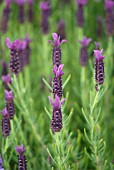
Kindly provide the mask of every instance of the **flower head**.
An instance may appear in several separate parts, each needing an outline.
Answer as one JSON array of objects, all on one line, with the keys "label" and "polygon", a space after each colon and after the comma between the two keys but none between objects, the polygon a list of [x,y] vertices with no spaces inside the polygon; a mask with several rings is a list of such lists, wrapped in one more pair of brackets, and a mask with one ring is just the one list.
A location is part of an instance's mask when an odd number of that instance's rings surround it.
[{"label": "flower head", "polygon": [[22,5],[26,2],[23,0],[16,0],[16,2],[18,5]]},{"label": "flower head", "polygon": [[22,144],[18,147],[19,146],[15,146],[15,149],[18,154],[21,155],[25,152],[26,148],[23,148],[23,144]]},{"label": "flower head", "polygon": [[40,2],[40,7],[43,11],[50,10],[50,4],[47,0],[47,2]]},{"label": "flower head", "polygon": [[84,36],[83,40],[78,40],[78,41],[83,47],[87,47],[92,40],[92,38],[86,38],[86,36]]},{"label": "flower head", "polygon": [[78,5],[82,5],[83,6],[87,4],[88,0],[76,0],[76,2]]},{"label": "flower head", "polygon": [[9,38],[6,38],[6,45],[9,49],[13,50],[11,49],[20,49],[20,46],[22,46],[22,44],[21,40],[18,39],[11,43]]},{"label": "flower head", "polygon": [[103,49],[101,50],[94,50],[94,55],[96,59],[96,60],[100,61],[104,59],[104,56],[102,55]]},{"label": "flower head", "polygon": [[107,10],[111,10],[114,6],[114,1],[110,0],[105,0],[105,7]]},{"label": "flower head", "polygon": [[100,44],[99,42],[94,42],[95,45],[95,49],[98,50],[99,50]]},{"label": "flower head", "polygon": [[60,109],[61,107],[64,103],[66,99],[64,98],[61,102],[60,99],[56,93],[55,98],[53,102],[50,96],[48,98],[50,103],[53,107],[55,109]]},{"label": "flower head", "polygon": [[61,76],[65,73],[62,71],[62,69],[64,66],[64,64],[61,64],[61,66],[60,64],[58,68],[55,64],[54,66],[53,73],[54,73],[56,77]]},{"label": "flower head", "polygon": [[12,82],[10,74],[6,74],[8,75],[3,75],[2,77],[2,81],[6,84],[10,83],[11,85]]},{"label": "flower head", "polygon": [[5,0],[6,5],[9,6],[11,5],[12,1],[13,0]]},{"label": "flower head", "polygon": [[5,91],[5,99],[8,100],[12,100],[14,98],[13,94],[11,90],[10,91],[6,90]]},{"label": "flower head", "polygon": [[8,112],[6,108],[4,108],[1,113],[2,113],[3,117],[7,117],[8,116]]},{"label": "flower head", "polygon": [[53,44],[51,40],[47,41],[54,46],[57,47],[63,43],[67,41],[68,40],[63,39],[60,43],[60,36],[57,35],[57,33],[52,33],[52,36],[54,40],[54,42]]}]

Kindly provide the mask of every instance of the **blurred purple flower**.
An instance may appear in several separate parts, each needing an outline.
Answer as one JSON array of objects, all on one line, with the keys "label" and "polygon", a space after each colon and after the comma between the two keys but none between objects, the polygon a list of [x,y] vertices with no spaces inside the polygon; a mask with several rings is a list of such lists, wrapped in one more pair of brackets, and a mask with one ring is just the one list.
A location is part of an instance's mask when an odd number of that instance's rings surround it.
[{"label": "blurred purple flower", "polygon": [[21,41],[21,40],[18,39],[11,43],[9,38],[6,38],[6,45],[10,50],[10,68],[11,72],[17,75],[18,75],[18,74],[20,70],[20,51],[24,49],[26,47],[26,43]]},{"label": "blurred purple flower", "polygon": [[52,120],[51,123],[51,129],[53,133],[56,132],[60,132],[60,131],[62,128],[62,115],[61,108],[62,104],[66,101],[65,100],[64,98],[61,102],[60,99],[57,95],[56,93],[55,98],[53,102],[50,96],[49,98],[48,96],[50,104],[53,106]]},{"label": "blurred purple flower", "polygon": [[77,19],[77,24],[79,27],[83,27],[84,23],[84,16],[83,12],[84,14],[83,8],[87,3],[89,1],[85,0],[76,0],[77,5],[78,3],[78,8],[76,13]]},{"label": "blurred purple flower", "polygon": [[10,10],[10,6],[12,2],[11,0],[7,0],[6,3],[6,5],[4,9],[3,10],[3,11],[0,24],[0,30],[3,32],[1,33],[6,33],[8,28],[8,24],[11,8]]},{"label": "blurred purple flower", "polygon": [[96,85],[96,89],[98,92],[98,85],[99,85],[103,84],[104,80],[104,61],[103,63],[104,56],[102,55],[103,49],[101,50],[94,50],[95,62],[95,79],[97,84]]},{"label": "blurred purple flower", "polygon": [[4,76],[8,74],[8,65],[4,60],[1,65],[2,65],[2,76]]},{"label": "blurred purple flower", "polygon": [[110,36],[114,35],[114,14],[113,10],[114,6],[114,2],[111,0],[105,0],[105,4],[106,14],[106,31],[108,36]]},{"label": "blurred purple flower", "polygon": [[105,6],[106,10],[111,10],[114,6],[114,1],[110,0],[105,0]]},{"label": "blurred purple flower", "polygon": [[6,106],[9,116],[10,119],[13,119],[15,113],[14,102],[13,100],[14,98],[12,91],[9,91],[5,90],[5,94]]},{"label": "blurred purple flower", "polygon": [[76,2],[78,5],[82,5],[83,6],[87,4],[88,0],[76,0]]},{"label": "blurred purple flower", "polygon": [[92,38],[86,38],[86,36],[84,36],[83,40],[78,40],[78,41],[82,46],[83,47],[87,47],[92,40]]},{"label": "blurred purple flower", "polygon": [[0,170],[4,170],[3,166],[2,165],[2,158],[0,156]]},{"label": "blurred purple flower", "polygon": [[22,170],[27,170],[27,164],[26,155],[25,157],[24,153],[26,150],[26,148],[23,148],[23,144],[21,144],[20,147],[16,146],[15,145],[15,149],[18,154],[18,169],[20,170],[24,169]]},{"label": "blurred purple flower", "polygon": [[28,4],[32,5],[33,3],[34,5],[34,0],[27,0]]},{"label": "blurred purple flower", "polygon": [[59,21],[61,22],[58,23],[58,27],[57,32],[60,37],[60,41],[61,40],[66,38],[65,27],[65,21],[63,19]]},{"label": "blurred purple flower", "polygon": [[5,137],[9,136],[11,128],[10,124],[9,115],[6,108],[5,107],[1,113],[2,113],[2,135]]},{"label": "blurred purple flower", "polygon": [[48,34],[49,30],[49,21],[48,21],[51,11],[51,9],[50,2],[48,1],[44,2],[40,2],[40,7],[42,11],[41,18],[41,25],[42,31],[44,34]]},{"label": "blurred purple flower", "polygon": [[3,76],[2,75],[2,80],[4,84],[5,89],[9,91],[10,91],[10,87],[9,89],[8,84],[12,84],[12,82],[10,74],[8,74]]},{"label": "blurred purple flower", "polygon": [[99,42],[94,42],[95,46],[95,50],[99,50],[100,44]]},{"label": "blurred purple flower", "polygon": [[81,66],[86,66],[88,62],[88,54],[87,47],[92,40],[93,39],[89,38],[88,39],[84,36],[83,40],[78,40],[78,41],[82,46],[80,50],[80,62]]},{"label": "blurred purple flower", "polygon": [[98,15],[97,19],[96,23],[97,21],[97,26],[96,33],[98,38],[102,36],[103,30],[103,19],[100,15],[99,17]]},{"label": "blurred purple flower", "polygon": [[18,15],[19,21],[21,24],[24,23],[25,17],[24,7],[25,1],[23,0],[16,0],[16,4],[17,3],[19,7],[19,11]]},{"label": "blurred purple flower", "polygon": [[65,42],[67,41],[64,39],[61,41],[60,40],[60,36],[59,36],[55,33],[53,33],[52,36],[54,40],[54,43],[51,42],[53,41],[49,40],[48,42],[52,45],[53,45],[52,54],[53,67],[55,65],[58,67],[61,63],[61,52],[60,45]]}]

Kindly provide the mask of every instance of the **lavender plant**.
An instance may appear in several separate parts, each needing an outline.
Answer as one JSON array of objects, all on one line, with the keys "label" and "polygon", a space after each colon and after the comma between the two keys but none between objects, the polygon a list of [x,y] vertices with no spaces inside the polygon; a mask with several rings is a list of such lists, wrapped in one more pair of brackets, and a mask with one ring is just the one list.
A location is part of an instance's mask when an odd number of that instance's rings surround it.
[{"label": "lavender plant", "polygon": [[94,50],[95,60],[95,79],[97,84],[96,85],[96,89],[98,92],[98,85],[102,85],[104,81],[104,65],[103,61],[104,57],[102,54],[103,50],[99,51],[101,50]]},{"label": "lavender plant", "polygon": [[34,0],[28,0],[28,16],[29,22],[32,22],[33,20],[33,8]]},{"label": "lavender plant", "polygon": [[7,111],[9,115],[9,118],[12,119],[13,119],[15,113],[14,102],[13,100],[14,98],[12,91],[9,91],[5,90],[5,94],[6,106]]},{"label": "lavender plant", "polygon": [[26,155],[25,157],[24,153],[26,149],[27,148],[23,148],[23,144],[21,144],[20,147],[16,146],[15,147],[16,151],[18,154],[18,170],[23,170],[21,169],[26,170],[27,170],[27,164]]},{"label": "lavender plant", "polygon": [[17,3],[19,7],[19,11],[18,18],[20,23],[24,23],[25,17],[24,6],[24,2],[25,4],[24,0],[16,0],[16,4]]},{"label": "lavender plant", "polygon": [[80,50],[80,65],[82,66],[86,66],[88,62],[88,54],[87,47],[92,40],[93,39],[89,38],[87,39],[85,35],[83,39],[84,40],[78,40],[78,41],[82,46]]},{"label": "lavender plant", "polygon": [[0,158],[0,170],[4,170],[4,169],[2,165],[2,158]]},{"label": "lavender plant", "polygon": [[8,28],[8,23],[11,9],[12,0],[5,0],[6,5],[5,6],[4,11],[3,9],[2,19],[0,24],[0,28],[3,33],[6,33]]},{"label": "lavender plant", "polygon": [[76,2],[78,6],[77,13],[76,12],[77,20],[77,24],[79,27],[83,27],[84,25],[84,18],[83,9],[86,4],[87,4],[88,0],[76,0]]},{"label": "lavender plant", "polygon": [[43,34],[48,34],[49,32],[49,20],[48,22],[51,11],[51,9],[50,2],[48,1],[44,2],[40,2],[40,7],[42,11],[42,12],[41,16],[42,14],[41,19],[41,26]]},{"label": "lavender plant", "polygon": [[105,4],[106,14],[106,31],[108,36],[112,36],[114,34],[114,30],[113,32],[114,29],[114,25],[113,23],[114,19],[114,15],[113,12],[114,2],[111,0],[105,0]]},{"label": "lavender plant", "polygon": [[2,135],[5,137],[9,136],[11,128],[10,122],[9,115],[6,108],[4,108],[2,112]]}]

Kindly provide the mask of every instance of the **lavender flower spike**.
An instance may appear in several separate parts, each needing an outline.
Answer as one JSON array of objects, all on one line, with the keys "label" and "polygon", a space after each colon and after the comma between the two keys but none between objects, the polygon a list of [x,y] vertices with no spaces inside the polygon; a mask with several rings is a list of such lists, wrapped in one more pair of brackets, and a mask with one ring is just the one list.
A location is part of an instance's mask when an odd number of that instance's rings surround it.
[{"label": "lavender flower spike", "polygon": [[55,65],[58,67],[61,63],[61,52],[60,45],[63,43],[67,41],[68,40],[62,39],[64,40],[60,41],[60,36],[59,36],[55,33],[53,33],[52,36],[54,40],[54,43],[51,42],[53,41],[49,40],[48,42],[52,45],[53,45],[52,54],[53,67]]},{"label": "lavender flower spike", "polygon": [[14,102],[13,100],[14,98],[12,91],[9,91],[5,90],[5,94],[6,106],[9,116],[10,119],[13,119],[15,113]]},{"label": "lavender flower spike", "polygon": [[91,38],[86,38],[86,36],[84,36],[83,40],[78,40],[78,41],[82,46],[80,50],[80,62],[81,66],[86,66],[88,62],[88,54],[87,47],[92,40]]},{"label": "lavender flower spike", "polygon": [[42,31],[44,34],[48,34],[49,30],[49,24],[48,20],[51,12],[51,9],[50,2],[48,1],[44,2],[40,2],[40,7],[42,11],[42,12],[41,16],[42,14],[41,19],[41,25]]},{"label": "lavender flower spike", "polygon": [[87,3],[89,1],[85,0],[76,0],[77,5],[78,3],[78,8],[76,13],[77,19],[77,23],[79,27],[83,27],[84,23],[84,16],[83,12],[84,14],[83,8]]},{"label": "lavender flower spike", "polygon": [[98,92],[98,85],[99,85],[103,84],[104,80],[104,65],[103,61],[104,57],[102,54],[103,50],[99,51],[101,50],[94,50],[95,62],[95,79],[97,84],[96,85],[96,89]]},{"label": "lavender flower spike", "polygon": [[18,39],[11,43],[9,38],[6,38],[6,45],[10,50],[10,68],[11,72],[17,75],[19,73],[20,69],[20,63],[19,56],[19,52],[21,48],[21,44],[22,45],[20,40],[18,40]]},{"label": "lavender flower spike", "polygon": [[94,42],[95,46],[95,50],[99,50],[100,44],[99,42]]},{"label": "lavender flower spike", "polygon": [[2,135],[5,137],[9,136],[11,128],[10,124],[9,115],[6,108],[4,110],[3,108],[2,115]]},{"label": "lavender flower spike", "polygon": [[114,35],[114,21],[113,23],[114,19],[114,12],[113,14],[114,2],[111,0],[105,0],[105,4],[106,14],[106,31],[108,36],[110,36]]},{"label": "lavender flower spike", "polygon": [[4,168],[2,166],[2,158],[0,156],[0,170],[4,170]]},{"label": "lavender flower spike", "polygon": [[26,149],[27,148],[23,148],[23,144],[21,144],[20,147],[16,146],[15,145],[15,149],[18,154],[18,170],[23,170],[21,169],[26,170],[27,170],[27,164],[26,155],[25,157],[24,153]]},{"label": "lavender flower spike", "polygon": [[60,131],[62,128],[62,115],[61,108],[62,104],[66,101],[65,100],[64,98],[61,102],[60,99],[57,95],[56,93],[54,101],[52,101],[51,97],[48,97],[51,105],[53,106],[52,120],[51,123],[51,129],[53,133],[56,132],[60,132]]},{"label": "lavender flower spike", "polygon": [[83,39],[84,40],[78,40],[78,41],[82,46],[83,47],[87,47],[92,40],[92,38],[87,38],[85,35]]},{"label": "lavender flower spike", "polygon": [[20,23],[24,23],[24,18],[25,18],[24,14],[25,16],[24,9],[24,5],[25,1],[23,0],[16,0],[17,5],[18,3],[19,8],[19,12],[18,16],[19,20]]},{"label": "lavender flower spike", "polygon": [[61,64],[61,66],[60,64],[58,68],[55,64],[54,66],[53,73],[54,73],[56,77],[62,76],[64,73],[62,70],[64,66],[64,64]]},{"label": "lavender flower spike", "polygon": [[61,66],[60,64],[58,68],[55,64],[54,66],[53,73],[55,74],[53,82],[53,89],[54,99],[56,94],[57,94],[61,100],[63,94],[62,85],[62,76],[64,73],[62,70],[62,69],[64,65],[65,64],[61,64]]}]

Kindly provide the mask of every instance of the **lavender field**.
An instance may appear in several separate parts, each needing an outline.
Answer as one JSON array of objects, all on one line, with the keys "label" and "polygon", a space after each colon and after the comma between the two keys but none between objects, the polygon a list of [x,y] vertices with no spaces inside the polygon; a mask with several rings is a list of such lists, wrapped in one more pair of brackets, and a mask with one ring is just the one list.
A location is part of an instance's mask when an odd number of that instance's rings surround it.
[{"label": "lavender field", "polygon": [[0,0],[0,92],[0,170],[114,170],[114,91],[114,0],[46,0],[42,1],[34,0]]}]

